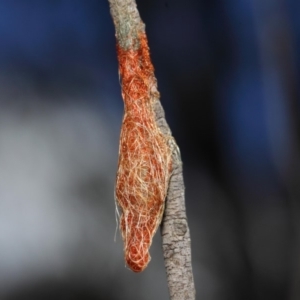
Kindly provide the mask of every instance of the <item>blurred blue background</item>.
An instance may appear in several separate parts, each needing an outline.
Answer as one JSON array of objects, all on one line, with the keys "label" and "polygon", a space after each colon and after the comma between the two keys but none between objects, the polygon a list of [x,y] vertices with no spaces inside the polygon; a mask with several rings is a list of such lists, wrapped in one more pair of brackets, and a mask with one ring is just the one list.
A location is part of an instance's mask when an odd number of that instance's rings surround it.
[{"label": "blurred blue background", "polygon": [[[243,299],[300,299],[300,121],[299,117],[300,25],[300,2],[296,0],[144,0],[137,3],[145,24],[162,101],[170,127],[181,149],[185,175],[187,212],[190,224],[194,273],[198,299],[208,300]],[[134,274],[124,267],[122,239],[116,228],[114,185],[118,154],[118,141],[123,111],[117,64],[114,30],[107,0],[0,0],[0,298],[5,300],[42,299],[168,299],[168,293],[159,233],[155,238],[151,251],[152,261],[142,274]]]}]

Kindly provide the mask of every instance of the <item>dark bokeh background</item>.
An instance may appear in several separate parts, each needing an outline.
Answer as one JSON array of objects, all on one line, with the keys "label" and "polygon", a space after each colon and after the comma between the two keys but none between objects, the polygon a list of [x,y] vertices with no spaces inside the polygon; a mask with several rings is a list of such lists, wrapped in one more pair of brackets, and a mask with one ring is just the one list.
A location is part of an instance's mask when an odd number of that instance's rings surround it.
[{"label": "dark bokeh background", "polygon": [[[139,0],[138,6],[145,22],[162,101],[168,121],[182,153],[186,186],[186,202],[192,239],[192,249],[197,299],[208,300],[286,299],[295,300],[300,298],[300,121],[299,117],[300,25],[300,2],[296,0]],[[151,251],[153,260],[143,274],[135,274],[124,267],[121,236],[116,229],[114,186],[118,149],[118,141],[123,109],[118,76],[114,32],[107,0],[0,0],[0,300],[72,299],[169,299],[159,234],[155,238]]]}]

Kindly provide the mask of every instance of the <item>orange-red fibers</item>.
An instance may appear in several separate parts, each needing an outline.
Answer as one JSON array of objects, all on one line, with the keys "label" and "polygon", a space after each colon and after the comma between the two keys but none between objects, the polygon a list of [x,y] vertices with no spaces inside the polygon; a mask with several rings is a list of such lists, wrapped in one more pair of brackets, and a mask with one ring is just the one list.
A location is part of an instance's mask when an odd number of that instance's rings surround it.
[{"label": "orange-red fibers", "polygon": [[150,58],[147,40],[145,33],[141,33],[139,40],[139,48],[135,50],[125,50],[118,46],[118,54],[120,74],[122,82],[122,94],[125,106],[125,112],[122,125],[120,141],[119,158],[116,187],[116,200],[121,209],[120,228],[124,242],[125,259],[128,266],[135,272],[139,272],[145,269],[150,260],[149,249],[154,235],[161,221],[164,209],[164,203],[171,171],[171,152],[167,143],[167,139],[161,132],[156,124],[153,108],[154,94],[158,95],[156,91],[156,81],[154,75],[154,70]]}]

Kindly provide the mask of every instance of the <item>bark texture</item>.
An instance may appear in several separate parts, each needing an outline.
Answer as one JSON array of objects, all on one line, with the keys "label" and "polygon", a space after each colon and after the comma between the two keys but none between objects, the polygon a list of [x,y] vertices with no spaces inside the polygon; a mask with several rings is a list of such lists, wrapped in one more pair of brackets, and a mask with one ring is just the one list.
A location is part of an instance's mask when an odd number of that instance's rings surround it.
[{"label": "bark texture", "polygon": [[[192,270],[190,237],[185,208],[185,204],[184,185],[182,171],[182,164],[179,149],[175,141],[171,136],[171,132],[165,118],[164,112],[159,99],[159,94],[155,84],[151,91],[152,103],[156,118],[156,123],[163,134],[170,137],[169,142],[169,146],[172,151],[172,174],[170,180],[164,215],[161,228],[164,257],[170,296],[170,300],[191,300],[195,299],[195,290]],[[110,5],[110,9],[115,27],[117,41],[120,47],[126,50],[132,49],[135,50],[139,48],[139,34],[145,30],[145,26],[140,17],[137,9],[135,0],[108,0]]]}]

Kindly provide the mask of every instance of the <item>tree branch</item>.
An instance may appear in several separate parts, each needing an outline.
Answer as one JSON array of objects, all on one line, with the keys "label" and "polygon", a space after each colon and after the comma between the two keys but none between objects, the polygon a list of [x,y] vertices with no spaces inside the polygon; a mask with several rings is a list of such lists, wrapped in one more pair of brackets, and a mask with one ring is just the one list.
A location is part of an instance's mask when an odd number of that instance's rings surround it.
[{"label": "tree branch", "polygon": [[[162,240],[164,257],[170,296],[170,300],[191,300],[195,299],[195,290],[192,270],[190,237],[185,208],[185,204],[184,185],[182,171],[182,164],[179,149],[171,135],[171,132],[165,118],[164,112],[160,102],[155,79],[155,83],[151,88],[150,94],[152,106],[156,119],[156,123],[162,134],[167,137],[168,145],[172,152],[172,173],[169,184],[164,214],[161,227]],[[140,46],[140,34],[145,32],[145,26],[141,19],[134,0],[108,0],[110,5],[110,10],[115,27],[118,46],[125,50],[137,50]]]}]

